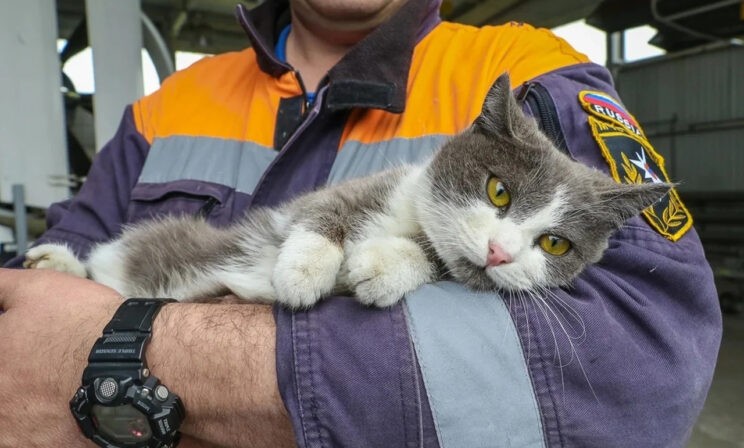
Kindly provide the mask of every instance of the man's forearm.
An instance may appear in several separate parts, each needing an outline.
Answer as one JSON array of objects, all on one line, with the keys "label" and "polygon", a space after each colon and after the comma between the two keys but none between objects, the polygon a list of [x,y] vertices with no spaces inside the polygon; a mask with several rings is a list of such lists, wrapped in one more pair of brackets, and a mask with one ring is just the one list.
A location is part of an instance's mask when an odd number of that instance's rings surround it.
[{"label": "man's forearm", "polygon": [[275,368],[275,325],[270,307],[262,305],[228,304],[179,304],[165,305],[155,321],[151,343],[147,351],[148,363],[153,373],[182,397],[187,411],[187,417],[182,428],[185,434],[225,446],[246,447],[275,447],[294,446],[293,436],[289,420],[278,391]]}]

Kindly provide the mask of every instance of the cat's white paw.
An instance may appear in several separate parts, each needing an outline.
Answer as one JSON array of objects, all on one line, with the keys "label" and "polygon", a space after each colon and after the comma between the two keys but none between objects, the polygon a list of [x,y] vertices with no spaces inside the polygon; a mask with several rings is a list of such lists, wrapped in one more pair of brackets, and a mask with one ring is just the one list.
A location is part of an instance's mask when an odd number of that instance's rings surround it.
[{"label": "cat's white paw", "polygon": [[79,277],[86,278],[87,274],[85,266],[78,259],[69,247],[59,244],[44,244],[31,248],[26,254],[23,266],[30,269],[49,269],[74,275]]},{"label": "cat's white paw", "polygon": [[361,303],[383,307],[392,305],[399,301],[405,294],[432,280],[434,273],[433,267],[419,245],[409,239],[397,237],[381,237],[366,240],[348,247],[346,266],[347,282]]},{"label": "cat's white paw", "polygon": [[281,247],[273,273],[272,282],[279,302],[294,308],[308,307],[314,304],[322,297],[331,293],[335,286],[337,277],[343,258],[343,249],[318,233],[299,229],[292,231],[287,239]]}]

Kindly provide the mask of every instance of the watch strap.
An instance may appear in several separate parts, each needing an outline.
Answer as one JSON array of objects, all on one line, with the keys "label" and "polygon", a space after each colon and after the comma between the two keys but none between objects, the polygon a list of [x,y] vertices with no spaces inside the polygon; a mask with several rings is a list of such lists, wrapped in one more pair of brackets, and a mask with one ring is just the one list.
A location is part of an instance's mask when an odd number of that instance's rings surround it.
[{"label": "watch strap", "polygon": [[99,369],[108,370],[112,368],[129,372],[140,372],[146,367],[145,350],[151,335],[153,322],[162,305],[176,301],[172,299],[145,299],[135,298],[126,300],[117,310],[108,325],[104,328],[103,336],[98,339],[91,349],[88,359],[89,364],[84,373],[84,378],[93,376]]},{"label": "watch strap", "polygon": [[123,332],[130,332],[151,333],[153,320],[164,303],[175,302],[173,299],[154,299],[132,298],[125,301],[117,310],[111,320],[103,330],[103,334],[106,335]]}]

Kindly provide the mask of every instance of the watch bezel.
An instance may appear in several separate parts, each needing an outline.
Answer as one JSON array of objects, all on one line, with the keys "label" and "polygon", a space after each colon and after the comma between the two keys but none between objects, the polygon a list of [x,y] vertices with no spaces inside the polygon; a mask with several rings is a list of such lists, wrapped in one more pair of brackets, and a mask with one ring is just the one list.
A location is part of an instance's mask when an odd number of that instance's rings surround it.
[{"label": "watch bezel", "polygon": [[[162,385],[157,377],[150,375],[143,383],[129,376],[111,374],[94,378],[80,387],[71,400],[70,407],[83,434],[101,447],[152,448],[175,447],[180,439],[179,427],[185,415],[185,410],[180,398],[175,394],[169,391],[166,399],[162,400],[156,397],[155,390]],[[141,443],[128,443],[123,445],[117,441],[108,439],[100,433],[93,420],[92,409],[95,404],[105,407],[116,407],[130,405],[145,416],[152,433],[152,437]],[[118,382],[118,391],[112,400],[101,401],[95,391],[99,383],[107,378],[111,378]]]}]

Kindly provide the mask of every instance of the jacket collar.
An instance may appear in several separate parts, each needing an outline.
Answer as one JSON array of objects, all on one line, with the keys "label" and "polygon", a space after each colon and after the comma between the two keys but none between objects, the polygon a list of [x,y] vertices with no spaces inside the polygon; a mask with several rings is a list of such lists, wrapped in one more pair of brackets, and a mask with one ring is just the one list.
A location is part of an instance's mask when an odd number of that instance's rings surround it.
[{"label": "jacket collar", "polygon": [[[392,18],[373,31],[356,45],[329,71],[326,104],[329,109],[345,109],[356,107],[380,109],[400,114],[405,109],[407,82],[413,51],[417,43],[440,22],[439,13],[440,0],[409,0]],[[236,14],[239,22],[247,34],[256,52],[259,67],[266,73],[276,78],[292,70],[291,66],[277,59],[274,53],[275,42],[281,29],[289,23],[289,10],[287,1],[269,0],[249,12],[243,4],[237,5]]]}]

